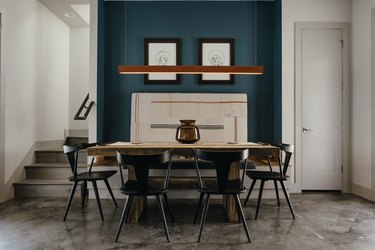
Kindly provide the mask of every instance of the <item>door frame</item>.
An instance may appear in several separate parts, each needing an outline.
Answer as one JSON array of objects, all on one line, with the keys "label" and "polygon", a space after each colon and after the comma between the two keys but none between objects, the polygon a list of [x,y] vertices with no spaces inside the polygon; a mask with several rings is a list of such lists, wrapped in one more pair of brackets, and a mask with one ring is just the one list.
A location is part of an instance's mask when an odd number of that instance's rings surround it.
[{"label": "door frame", "polygon": [[373,87],[375,83],[375,7],[371,9],[371,69],[371,98],[371,130],[372,134],[371,143],[372,148],[371,171],[371,188],[366,187],[353,183],[352,186],[353,193],[371,201],[375,201],[375,124],[374,120],[375,114],[375,88]]},{"label": "door frame", "polygon": [[[0,9],[0,189],[4,191],[5,177],[5,92],[4,59],[4,42],[3,44],[4,39],[3,37],[4,31],[3,27],[4,23],[4,11]],[[4,196],[3,192],[0,192],[0,203],[4,200]]]},{"label": "door frame", "polygon": [[342,192],[347,193],[351,192],[350,179],[350,132],[351,128],[350,123],[351,112],[350,107],[350,94],[351,90],[350,75],[350,27],[349,23],[333,22],[296,22],[295,27],[295,107],[295,165],[299,167],[294,167],[294,181],[297,187],[297,189],[302,190],[302,121],[302,90],[302,77],[301,73],[302,67],[302,31],[305,29],[340,29],[343,33],[343,61],[342,70],[343,74],[342,107],[342,122],[343,126],[342,149],[342,161],[343,165],[342,186]]}]

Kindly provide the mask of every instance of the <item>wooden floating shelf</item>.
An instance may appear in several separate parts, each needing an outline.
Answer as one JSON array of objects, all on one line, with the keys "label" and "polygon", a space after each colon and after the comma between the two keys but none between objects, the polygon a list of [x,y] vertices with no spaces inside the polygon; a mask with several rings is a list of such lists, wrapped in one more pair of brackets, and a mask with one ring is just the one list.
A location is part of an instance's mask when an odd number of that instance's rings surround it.
[{"label": "wooden floating shelf", "polygon": [[164,74],[168,73],[181,74],[231,74],[254,75],[262,75],[264,71],[264,66],[185,66],[181,65],[173,66],[153,66],[141,65],[137,66],[129,65],[130,66],[124,65],[118,65],[118,74],[150,74],[148,73],[156,74]]}]

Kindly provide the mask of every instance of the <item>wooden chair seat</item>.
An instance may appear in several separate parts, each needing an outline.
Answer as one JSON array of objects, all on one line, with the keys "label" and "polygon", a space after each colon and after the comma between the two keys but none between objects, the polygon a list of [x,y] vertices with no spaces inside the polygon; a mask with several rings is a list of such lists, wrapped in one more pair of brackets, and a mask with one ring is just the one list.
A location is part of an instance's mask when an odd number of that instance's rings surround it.
[{"label": "wooden chair seat", "polygon": [[80,173],[75,176],[73,176],[69,177],[69,181],[83,181],[88,180],[86,181],[98,180],[102,180],[107,179],[116,174],[118,172],[114,170],[111,171],[103,171],[91,172],[86,172]]},{"label": "wooden chair seat", "polygon": [[289,176],[287,175],[284,176],[279,173],[280,172],[261,171],[247,171],[246,174],[249,178],[254,179],[274,180],[282,180],[284,181],[289,179]]},{"label": "wooden chair seat", "polygon": [[122,191],[120,192],[126,195],[141,196],[146,196],[159,194],[163,194],[168,192],[169,191],[162,186],[162,182],[156,182],[158,181],[152,182],[153,181],[148,182],[148,185],[142,185],[136,181],[132,180],[128,180],[120,190]]},{"label": "wooden chair seat", "polygon": [[245,192],[246,192],[246,188],[242,187],[241,186],[241,181],[239,180],[228,180],[227,185],[225,190],[220,190],[218,185],[218,181],[216,180],[202,180],[203,184],[203,188],[197,190],[200,192],[208,194],[223,194],[223,191],[224,193],[229,195],[238,194]]}]

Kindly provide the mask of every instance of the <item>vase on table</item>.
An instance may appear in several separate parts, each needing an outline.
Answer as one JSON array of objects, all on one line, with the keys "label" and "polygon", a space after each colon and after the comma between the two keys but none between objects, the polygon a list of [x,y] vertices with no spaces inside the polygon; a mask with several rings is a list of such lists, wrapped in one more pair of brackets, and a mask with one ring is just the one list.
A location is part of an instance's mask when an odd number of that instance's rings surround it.
[{"label": "vase on table", "polygon": [[180,143],[189,144],[197,142],[200,140],[200,135],[198,127],[195,124],[195,120],[180,120],[181,125],[177,128],[176,133],[175,139]]}]

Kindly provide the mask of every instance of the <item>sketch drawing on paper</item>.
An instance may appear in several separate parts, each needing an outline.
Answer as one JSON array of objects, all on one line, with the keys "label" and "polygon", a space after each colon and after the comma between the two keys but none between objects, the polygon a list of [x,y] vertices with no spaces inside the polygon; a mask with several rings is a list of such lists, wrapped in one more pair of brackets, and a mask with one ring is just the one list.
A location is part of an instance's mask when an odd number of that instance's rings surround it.
[{"label": "sketch drawing on paper", "polygon": [[155,56],[155,61],[157,65],[167,65],[168,62],[168,58],[170,53],[167,51],[161,50],[157,52]]},{"label": "sketch drawing on paper", "polygon": [[223,52],[219,50],[213,50],[208,53],[208,59],[212,67],[213,66],[223,66],[225,59]]}]

